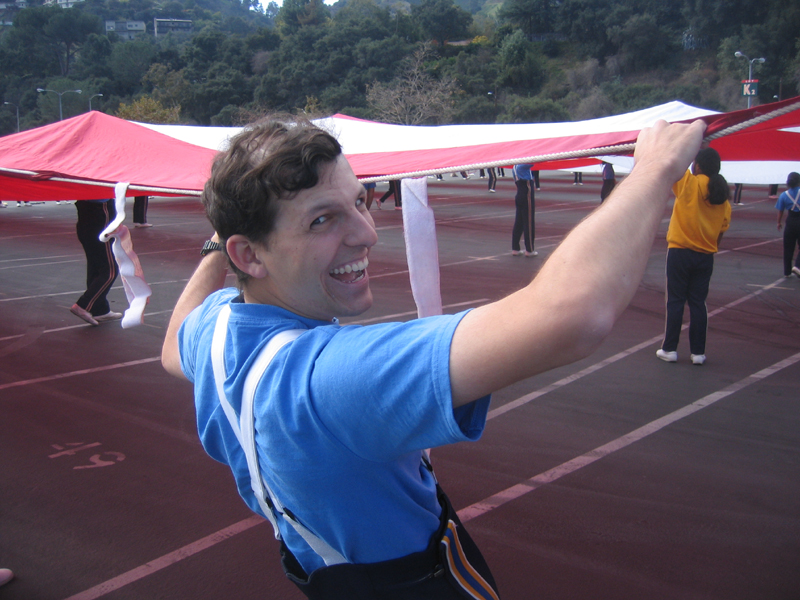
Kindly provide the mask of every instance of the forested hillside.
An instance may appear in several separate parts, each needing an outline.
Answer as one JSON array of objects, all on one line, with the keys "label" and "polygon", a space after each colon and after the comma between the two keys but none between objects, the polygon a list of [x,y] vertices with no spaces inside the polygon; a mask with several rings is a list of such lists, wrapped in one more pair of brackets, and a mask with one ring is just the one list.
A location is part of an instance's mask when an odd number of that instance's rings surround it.
[{"label": "forested hillside", "polygon": [[[752,58],[753,78],[761,80],[756,103],[797,95],[800,69],[800,4],[795,0],[443,0],[342,0],[330,7],[317,0],[286,0],[280,8],[272,2],[266,9],[254,0],[88,0],[68,9],[39,5],[33,0],[15,14],[13,24],[0,30],[0,95],[7,104],[0,113],[0,135],[16,131],[16,107],[23,130],[59,119],[59,98],[65,118],[93,109],[137,120],[222,125],[241,124],[269,110],[304,112],[312,116],[340,112],[359,117],[414,124],[563,121],[605,116],[675,100],[721,111],[747,106],[740,90]],[[147,29],[131,41],[106,31],[105,21],[143,21]],[[154,18],[192,20],[192,33],[154,34]]]}]

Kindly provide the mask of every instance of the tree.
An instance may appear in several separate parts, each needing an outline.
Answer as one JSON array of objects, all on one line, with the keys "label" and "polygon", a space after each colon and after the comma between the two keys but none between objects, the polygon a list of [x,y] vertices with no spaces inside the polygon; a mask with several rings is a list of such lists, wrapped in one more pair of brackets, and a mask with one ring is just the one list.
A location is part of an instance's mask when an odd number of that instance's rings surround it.
[{"label": "tree", "polygon": [[615,54],[618,49],[608,40],[607,30],[617,24],[626,22],[634,12],[629,4],[620,2],[608,2],[604,0],[562,0],[558,13],[556,28],[561,33],[565,34],[568,38],[583,54],[592,56],[602,61],[608,56]]},{"label": "tree", "polygon": [[169,67],[161,63],[153,63],[149,68],[147,72],[142,78],[142,83],[145,89],[149,90],[152,97],[167,106],[179,106],[188,93],[189,87],[189,83],[184,77],[183,70],[175,71],[169,69]]},{"label": "tree", "polygon": [[425,61],[431,52],[429,46],[421,46],[406,63],[399,78],[387,85],[377,82],[367,87],[367,103],[376,119],[387,122],[410,125],[449,123],[453,110],[454,96],[458,89],[455,80],[447,76],[436,79],[425,70]]},{"label": "tree", "polygon": [[44,28],[51,18],[61,9],[55,6],[39,6],[21,10],[15,18],[13,27],[0,38],[3,48],[2,62],[4,75],[14,74],[21,76],[47,77],[61,74],[58,56],[50,42],[44,33]]},{"label": "tree", "polygon": [[498,109],[487,94],[482,96],[475,96],[467,98],[456,105],[453,117],[454,122],[462,124],[471,124],[494,123],[496,119]]},{"label": "tree", "polygon": [[322,25],[328,20],[330,15],[328,7],[320,0],[284,0],[282,5],[276,16],[276,20],[282,30],[287,33],[293,33],[304,27]]},{"label": "tree", "polygon": [[117,112],[117,116],[123,119],[147,123],[168,124],[173,124],[180,123],[180,107],[164,107],[161,103],[149,96],[143,96],[129,105],[121,103]]},{"label": "tree", "polygon": [[647,14],[643,15],[633,15],[621,26],[614,26],[608,30],[609,40],[619,48],[621,59],[625,67],[632,71],[652,70],[665,64],[678,50],[670,41],[666,31],[657,24],[654,16]]},{"label": "tree", "polygon": [[513,34],[505,38],[498,53],[499,66],[496,82],[497,86],[518,91],[538,92],[544,81],[544,73],[539,59],[534,49],[534,45],[526,40],[521,30],[516,30]]},{"label": "tree", "polygon": [[252,100],[252,91],[251,82],[247,80],[242,72],[231,68],[225,63],[219,62],[212,65],[203,81],[192,83],[190,87],[189,99],[183,106],[185,112],[202,124],[210,124],[212,118],[228,105],[244,105]]},{"label": "tree", "polygon": [[58,9],[52,14],[43,28],[43,32],[57,54],[62,76],[66,77],[69,75],[73,57],[90,35],[103,33],[103,27],[100,18],[94,15],[86,13],[76,8]]},{"label": "tree", "polygon": [[73,68],[75,76],[84,78],[93,77],[97,78],[104,77],[113,77],[109,63],[112,52],[112,45],[107,36],[95,34],[90,34],[87,38],[83,46],[80,54]]},{"label": "tree", "polygon": [[553,0],[509,0],[502,5],[498,14],[498,18],[521,28],[528,37],[537,33],[548,33],[553,31],[557,1]]},{"label": "tree", "polygon": [[472,15],[458,6],[451,0],[423,0],[421,3],[412,7],[412,17],[418,20],[422,29],[432,39],[443,45],[447,40],[459,40],[468,37],[469,26],[472,22]]},{"label": "tree", "polygon": [[125,95],[134,93],[141,87],[142,79],[147,72],[157,53],[156,47],[148,42],[135,40],[127,42],[118,43],[113,45],[109,63],[118,92]]},{"label": "tree", "polygon": [[525,98],[517,96],[513,96],[506,101],[504,112],[500,114],[496,122],[505,123],[526,123],[549,122],[565,122],[571,120],[568,111],[562,106],[552,100],[537,98]]}]

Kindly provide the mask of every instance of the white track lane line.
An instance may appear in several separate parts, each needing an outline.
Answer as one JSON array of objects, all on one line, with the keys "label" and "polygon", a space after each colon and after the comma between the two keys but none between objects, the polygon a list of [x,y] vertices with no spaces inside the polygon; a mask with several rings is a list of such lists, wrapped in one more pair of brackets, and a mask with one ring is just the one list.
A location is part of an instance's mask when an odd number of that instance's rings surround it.
[{"label": "white track lane line", "polygon": [[171,565],[202,551],[253,527],[267,522],[265,518],[255,515],[230,526],[129,571],[82,592],[69,597],[65,600],[94,600],[163,569]]},{"label": "white track lane line", "polygon": [[562,464],[502,491],[484,500],[457,511],[460,518],[465,522],[477,517],[558,479],[649,436],[672,424],[709,406],[775,373],[800,361],[800,352],[792,356],[736,382],[721,390],[710,394],[684,407],[651,422],[629,433]]}]

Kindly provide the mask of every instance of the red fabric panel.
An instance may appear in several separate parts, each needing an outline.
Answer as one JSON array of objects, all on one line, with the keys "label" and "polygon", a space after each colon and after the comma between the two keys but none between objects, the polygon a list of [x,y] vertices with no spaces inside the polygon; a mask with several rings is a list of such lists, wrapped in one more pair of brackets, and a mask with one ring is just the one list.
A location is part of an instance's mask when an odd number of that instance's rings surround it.
[{"label": "red fabric panel", "polygon": [[[210,166],[216,152],[171,138],[136,124],[94,111],[64,121],[0,138],[0,167],[40,172],[44,171],[63,177],[106,182],[110,183],[110,192],[93,189],[79,190],[73,185],[56,182],[34,184],[28,183],[23,188],[13,182],[0,187],[0,199],[50,199],[54,200],[100,198],[113,197],[113,184],[121,181],[157,187],[193,190],[201,190],[210,173]],[[128,195],[137,195],[132,189]]]},{"label": "red fabric panel", "polygon": [[[454,168],[460,166],[500,160],[518,163],[520,158],[580,150],[634,142],[639,131],[632,132],[615,132],[602,134],[512,142],[482,144],[468,147],[348,155],[347,157],[357,176],[368,177],[404,173],[434,168]],[[549,166],[546,168],[562,168]]]}]

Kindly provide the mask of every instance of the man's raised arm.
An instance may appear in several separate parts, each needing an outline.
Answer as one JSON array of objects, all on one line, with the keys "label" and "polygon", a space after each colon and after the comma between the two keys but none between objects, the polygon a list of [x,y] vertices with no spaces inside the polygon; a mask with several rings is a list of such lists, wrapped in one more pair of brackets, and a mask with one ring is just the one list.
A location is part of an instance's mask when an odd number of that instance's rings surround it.
[{"label": "man's raised arm", "polygon": [[577,226],[553,253],[529,285],[504,299],[476,309],[466,315],[457,328],[451,345],[450,364],[454,406],[459,406],[518,381],[587,356],[597,348],[632,298],[641,280],[657,229],[671,194],[671,186],[682,176],[700,148],[705,125],[701,120],[688,125],[671,125],[659,120],[653,127],[642,130],[636,144],[634,169],[605,202]]},{"label": "man's raised arm", "polygon": [[[162,349],[161,362],[166,371],[179,378],[185,379],[181,366],[178,344],[178,331],[185,318],[213,292],[223,287],[227,273],[228,261],[224,252],[214,251],[203,258],[178,300],[169,322]],[[218,241],[219,237],[215,234],[211,241]]]}]

